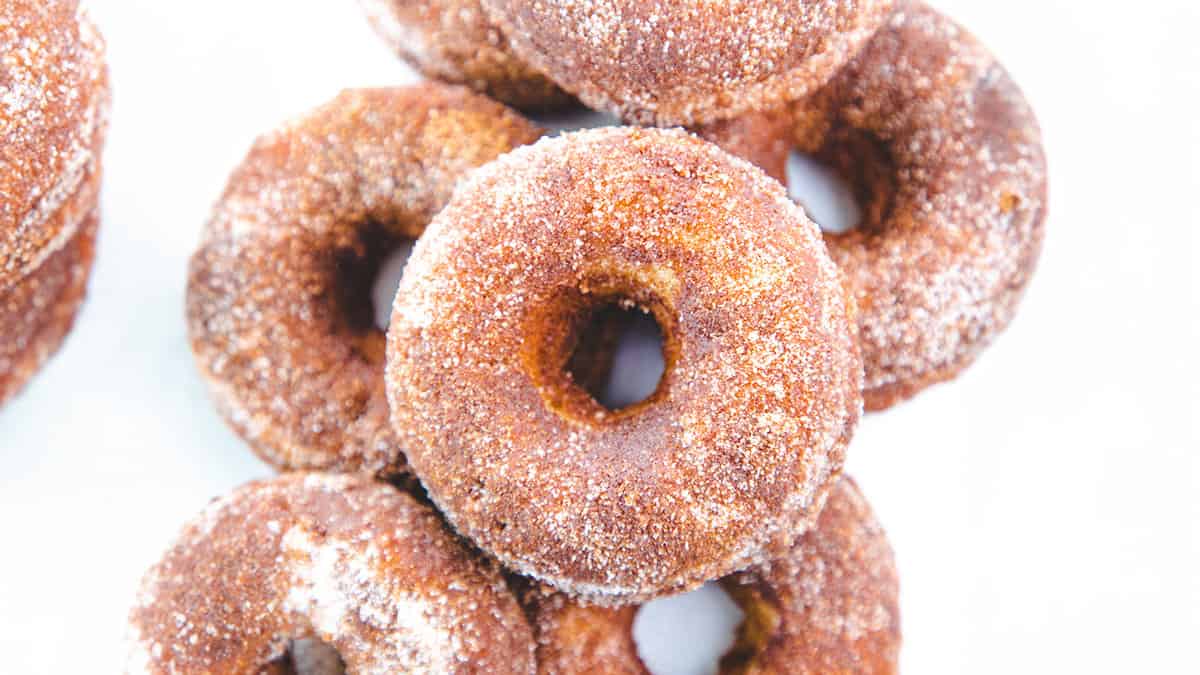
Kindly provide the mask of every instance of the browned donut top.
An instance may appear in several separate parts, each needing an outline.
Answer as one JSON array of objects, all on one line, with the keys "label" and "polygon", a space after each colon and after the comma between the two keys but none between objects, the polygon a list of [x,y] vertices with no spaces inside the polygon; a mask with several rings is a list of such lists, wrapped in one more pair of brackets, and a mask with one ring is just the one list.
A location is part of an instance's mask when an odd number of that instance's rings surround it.
[{"label": "browned donut top", "polygon": [[[415,249],[398,292],[390,328],[387,383],[394,424],[426,489],[458,529],[518,571],[602,603],[625,603],[695,586],[755,561],[784,519],[814,508],[821,489],[841,465],[844,444],[859,417],[861,375],[841,280],[825,251],[818,230],[777,184],[743,161],[684,132],[619,128],[576,132],[516,150],[479,170],[459,189]],[[651,399],[620,411],[606,411],[571,380],[564,367],[578,338],[578,317],[606,301],[624,303],[652,312],[666,335],[667,372]]]},{"label": "browned donut top", "polygon": [[419,3],[409,0],[359,0],[377,33],[400,55],[428,76],[466,85],[503,102],[522,109],[539,109],[566,105],[572,100],[570,96],[511,52],[503,35],[487,16],[478,0],[427,0]]},{"label": "browned donut top", "polygon": [[80,220],[69,222],[54,218],[63,202],[75,194],[98,161],[99,139],[107,117],[108,90],[102,39],[73,0],[6,0],[0,4],[0,289],[10,287],[66,243],[76,232]]},{"label": "browned donut top", "polygon": [[184,529],[176,543],[146,575],[130,619],[130,652],[127,673],[204,673],[235,675],[252,673],[283,655],[292,639],[315,637],[336,648],[350,673],[534,673],[533,638],[519,606],[495,567],[465,549],[443,526],[436,513],[388,485],[360,477],[297,473],[250,484],[213,503]]},{"label": "browned donut top", "polygon": [[882,529],[855,483],[843,477],[834,487],[815,527],[798,540],[793,550],[759,571],[742,573],[723,580],[722,584],[746,614],[734,647],[722,660],[722,673],[766,673],[883,675],[897,672],[900,645],[899,584],[892,551]]},{"label": "browned donut top", "polygon": [[374,270],[396,241],[419,236],[465,173],[515,146],[537,139],[540,131],[511,110],[460,87],[428,83],[407,88],[347,91],[330,103],[260,139],[234,173],[205,231],[202,243],[192,260],[187,302],[192,347],[224,418],[268,461],[281,468],[395,470],[404,464],[402,452],[390,431],[383,387],[383,334],[375,327],[370,299]]},{"label": "browned donut top", "polygon": [[664,125],[705,123],[801,97],[823,84],[868,39],[888,13],[892,0],[726,0],[719,2],[662,2],[642,0],[482,0],[509,38],[514,51],[592,107],[609,110],[632,122]]}]

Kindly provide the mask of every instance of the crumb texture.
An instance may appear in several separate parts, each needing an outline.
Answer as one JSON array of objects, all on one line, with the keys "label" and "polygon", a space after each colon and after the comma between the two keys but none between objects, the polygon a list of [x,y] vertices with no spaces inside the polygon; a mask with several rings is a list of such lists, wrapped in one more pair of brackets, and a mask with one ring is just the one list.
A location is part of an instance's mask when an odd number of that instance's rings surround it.
[{"label": "crumb texture", "polygon": [[[777,534],[816,513],[826,486],[838,472],[861,409],[861,367],[842,279],[826,253],[819,231],[776,183],[748,164],[685,132],[622,128],[577,132],[515,150],[471,175],[418,243],[397,293],[388,340],[387,386],[394,425],[424,486],[457,529],[517,571],[598,603],[625,604],[697,586],[759,560]],[[618,412],[602,408],[565,374],[575,311],[614,299],[652,313],[664,330],[668,371],[651,399]]]},{"label": "crumb texture", "polygon": [[296,473],[250,484],[215,502],[185,528],[168,552],[146,575],[129,622],[129,673],[203,673],[238,675],[257,672],[284,656],[294,641],[315,638],[336,649],[350,675],[369,673],[534,673],[533,639],[523,613],[495,566],[467,550],[445,528],[437,514],[391,486],[360,476]]},{"label": "crumb texture", "polygon": [[409,88],[346,91],[327,105],[261,138],[232,176],[191,261],[187,309],[192,348],[224,419],[267,461],[280,468],[360,470],[394,473],[404,470],[404,455],[389,427],[383,384],[383,333],[375,327],[369,297],[378,265],[400,240],[417,238],[467,172],[518,145],[535,140],[541,132],[513,111],[461,87],[427,83]]}]

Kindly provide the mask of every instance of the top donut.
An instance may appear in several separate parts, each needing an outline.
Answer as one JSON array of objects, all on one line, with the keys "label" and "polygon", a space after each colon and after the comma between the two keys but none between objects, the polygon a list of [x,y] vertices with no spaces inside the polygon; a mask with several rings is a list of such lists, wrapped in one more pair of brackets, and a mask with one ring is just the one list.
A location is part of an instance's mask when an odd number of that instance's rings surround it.
[{"label": "top donut", "polygon": [[512,50],[592,108],[608,110],[633,123],[664,126],[704,124],[801,98],[824,84],[874,33],[891,10],[893,0],[707,0],[703,2],[663,2],[640,0],[482,0],[485,7],[507,35]]},{"label": "top donut", "polygon": [[54,217],[63,203],[76,192],[95,160],[96,132],[104,123],[106,91],[102,40],[80,10],[75,0],[6,0],[0,3],[0,208],[0,289],[23,278],[74,233],[76,224]]}]

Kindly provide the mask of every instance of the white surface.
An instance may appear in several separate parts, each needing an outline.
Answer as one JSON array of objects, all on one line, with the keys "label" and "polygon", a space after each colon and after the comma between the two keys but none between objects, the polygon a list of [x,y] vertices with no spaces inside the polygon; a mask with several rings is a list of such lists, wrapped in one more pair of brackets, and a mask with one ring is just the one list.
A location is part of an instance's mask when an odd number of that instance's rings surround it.
[{"label": "white surface", "polygon": [[[904,668],[907,673],[1180,672],[1194,667],[1192,644],[1200,631],[1200,388],[1196,350],[1200,335],[1200,142],[1196,5],[1192,2],[1082,3],[1071,0],[937,3],[986,39],[1021,82],[1041,115],[1051,164],[1052,211],[1042,265],[1017,321],[965,376],[860,426],[849,464],[892,536],[903,582]],[[139,577],[181,525],[210,498],[267,471],[219,420],[193,367],[182,318],[185,266],[209,207],[255,135],[351,86],[398,84],[412,77],[373,37],[353,2],[95,0],[95,14],[110,42],[116,101],[107,165],[100,255],[85,312],[64,351],[0,417],[0,671],[15,673],[116,672],[124,617]],[[682,653],[704,640],[692,634],[678,644]]]}]

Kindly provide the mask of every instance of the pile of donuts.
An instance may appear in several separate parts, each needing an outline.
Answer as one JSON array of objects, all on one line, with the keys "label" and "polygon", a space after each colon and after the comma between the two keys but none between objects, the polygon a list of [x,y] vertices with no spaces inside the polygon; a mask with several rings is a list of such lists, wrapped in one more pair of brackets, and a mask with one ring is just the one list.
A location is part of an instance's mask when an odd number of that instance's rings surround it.
[{"label": "pile of donuts", "polygon": [[[351,91],[261,137],[234,172],[191,261],[186,313],[197,364],[225,421],[281,476],[245,486],[205,508],[147,574],[130,617],[129,673],[387,672],[472,673],[645,673],[630,630],[639,603],[718,581],[745,613],[722,673],[895,673],[900,645],[898,581],[890,545],[862,494],[841,468],[862,411],[885,409],[965,369],[1011,319],[1038,257],[1046,205],[1045,162],[1033,113],[999,62],[963,28],[922,3],[908,0],[735,0],[721,4],[638,0],[362,0],[374,26],[432,82],[401,88]],[[597,401],[595,383],[613,363],[612,310],[646,313],[662,330],[664,375],[648,399],[616,409]],[[846,178],[862,205],[862,221],[850,232],[824,235],[782,185],[791,151],[810,153]],[[370,296],[379,265],[397,246],[415,239],[385,331],[376,327]],[[521,114],[584,106],[613,113],[629,125],[549,135]]]},{"label": "pile of donuts", "polygon": [[98,205],[101,177],[101,154],[108,121],[109,91],[103,41],[88,18],[73,1],[7,0],[0,4],[0,252],[0,405],[13,397],[58,349],[70,330],[86,292],[99,220]]}]

